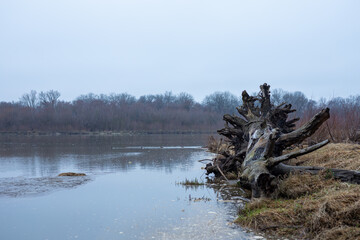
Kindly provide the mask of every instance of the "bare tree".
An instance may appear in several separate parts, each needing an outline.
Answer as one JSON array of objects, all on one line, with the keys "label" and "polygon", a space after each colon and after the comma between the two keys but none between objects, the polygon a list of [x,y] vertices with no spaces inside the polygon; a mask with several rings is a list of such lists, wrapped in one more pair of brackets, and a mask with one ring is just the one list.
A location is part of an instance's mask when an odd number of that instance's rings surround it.
[{"label": "bare tree", "polygon": [[276,106],[281,104],[283,101],[284,103],[283,98],[283,96],[287,93],[284,90],[280,89],[274,89],[274,91],[273,89],[271,93],[272,97],[271,100],[272,104]]},{"label": "bare tree", "polygon": [[235,108],[240,104],[240,102],[237,97],[229,92],[225,91],[227,92],[216,92],[205,97],[203,101],[203,105],[212,111],[214,111],[222,114],[228,112],[233,113]]},{"label": "bare tree", "polygon": [[53,108],[55,107],[57,103],[60,96],[60,93],[58,91],[50,90],[46,92],[41,91],[39,95],[40,104],[43,106],[51,106]]},{"label": "bare tree", "polygon": [[176,101],[181,107],[187,110],[189,110],[194,106],[195,102],[193,96],[187,93],[183,92],[177,96]]},{"label": "bare tree", "polygon": [[37,107],[38,101],[37,96],[37,92],[35,90],[31,90],[30,93],[24,93],[20,99],[20,103],[24,106],[31,107],[29,108],[35,109]]},{"label": "bare tree", "polygon": [[302,116],[306,109],[309,100],[307,98],[302,92],[297,91],[292,93],[287,93],[283,95],[282,101],[292,105],[293,108],[296,109],[296,116],[300,117],[301,116]]},{"label": "bare tree", "polygon": [[110,102],[120,106],[123,106],[128,104],[132,104],[136,102],[136,98],[133,96],[127,93],[122,93],[120,94],[110,94],[110,96],[108,98]]}]

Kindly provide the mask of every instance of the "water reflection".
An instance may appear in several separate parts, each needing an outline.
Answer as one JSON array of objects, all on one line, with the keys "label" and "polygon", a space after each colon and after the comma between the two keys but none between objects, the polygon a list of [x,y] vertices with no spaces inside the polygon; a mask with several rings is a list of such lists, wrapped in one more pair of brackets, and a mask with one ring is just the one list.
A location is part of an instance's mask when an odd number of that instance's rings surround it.
[{"label": "water reflection", "polygon": [[50,137],[2,136],[0,139],[0,177],[15,177],[19,176],[36,177],[54,176],[63,171],[79,171],[89,173],[127,171],[134,169],[138,166],[144,169],[160,170],[163,169],[171,174],[174,167],[179,167],[185,171],[194,164],[189,160],[194,151],[202,151],[200,146],[196,145],[199,141],[206,142],[207,135],[146,135],[144,136],[125,136],[121,137],[67,136]]},{"label": "water reflection", "polygon": [[[252,235],[231,224],[241,203],[241,199],[229,202],[225,192],[215,187],[184,188],[175,183],[196,178],[205,182],[199,159],[210,158],[211,154],[198,147],[205,143],[208,135],[149,135],[151,136],[98,137],[0,137],[0,189],[3,193],[0,197],[0,239],[84,239],[88,240],[109,239],[251,239]],[[58,173],[70,171],[87,173],[88,177],[72,178],[57,178]]]}]

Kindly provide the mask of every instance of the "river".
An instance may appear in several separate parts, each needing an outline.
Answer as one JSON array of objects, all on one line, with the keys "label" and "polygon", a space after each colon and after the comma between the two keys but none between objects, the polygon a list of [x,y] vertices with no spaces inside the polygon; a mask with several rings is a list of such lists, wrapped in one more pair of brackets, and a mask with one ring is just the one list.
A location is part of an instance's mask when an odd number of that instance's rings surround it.
[{"label": "river", "polygon": [[[29,240],[100,239],[255,239],[261,238],[245,231],[232,223],[236,216],[237,210],[245,204],[241,197],[227,195],[225,191],[218,191],[219,186],[186,187],[179,183],[187,179],[191,180],[196,179],[205,182],[203,164],[197,160],[213,157],[203,148],[209,135],[157,135],[118,136],[0,136],[0,239],[9,240],[25,239]],[[57,177],[61,172],[77,172],[86,173],[86,177]]]}]

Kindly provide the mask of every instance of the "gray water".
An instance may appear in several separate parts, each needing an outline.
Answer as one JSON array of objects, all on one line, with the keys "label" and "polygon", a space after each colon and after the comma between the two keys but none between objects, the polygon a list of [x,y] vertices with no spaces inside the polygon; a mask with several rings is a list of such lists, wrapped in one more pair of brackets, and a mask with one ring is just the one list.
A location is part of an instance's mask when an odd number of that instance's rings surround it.
[{"label": "gray water", "polygon": [[[249,239],[260,238],[232,224],[238,209],[244,205],[240,192],[238,197],[226,193],[226,187],[221,191],[215,190],[222,186],[202,186],[194,188],[187,188],[178,183],[187,179],[205,181],[203,166],[198,160],[213,157],[201,147],[206,143],[208,135],[146,135],[142,136],[97,137],[93,136],[66,136],[46,137],[0,136],[0,239],[8,240],[17,239],[50,239],[87,239]],[[77,172],[86,173],[86,177],[57,177],[61,172]]]}]

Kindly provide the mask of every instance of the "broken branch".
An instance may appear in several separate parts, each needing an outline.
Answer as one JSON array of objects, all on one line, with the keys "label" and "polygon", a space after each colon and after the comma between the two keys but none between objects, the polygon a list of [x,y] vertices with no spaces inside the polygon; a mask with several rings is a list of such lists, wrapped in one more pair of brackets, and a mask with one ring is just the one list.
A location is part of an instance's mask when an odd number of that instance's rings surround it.
[{"label": "broken branch", "polygon": [[288,154],[283,155],[275,158],[269,158],[267,161],[267,167],[273,167],[279,164],[280,163],[302,155],[304,155],[314,151],[328,144],[329,142],[329,140],[325,140],[325,141],[319,143],[306,148],[302,149],[298,151],[292,152]]}]

